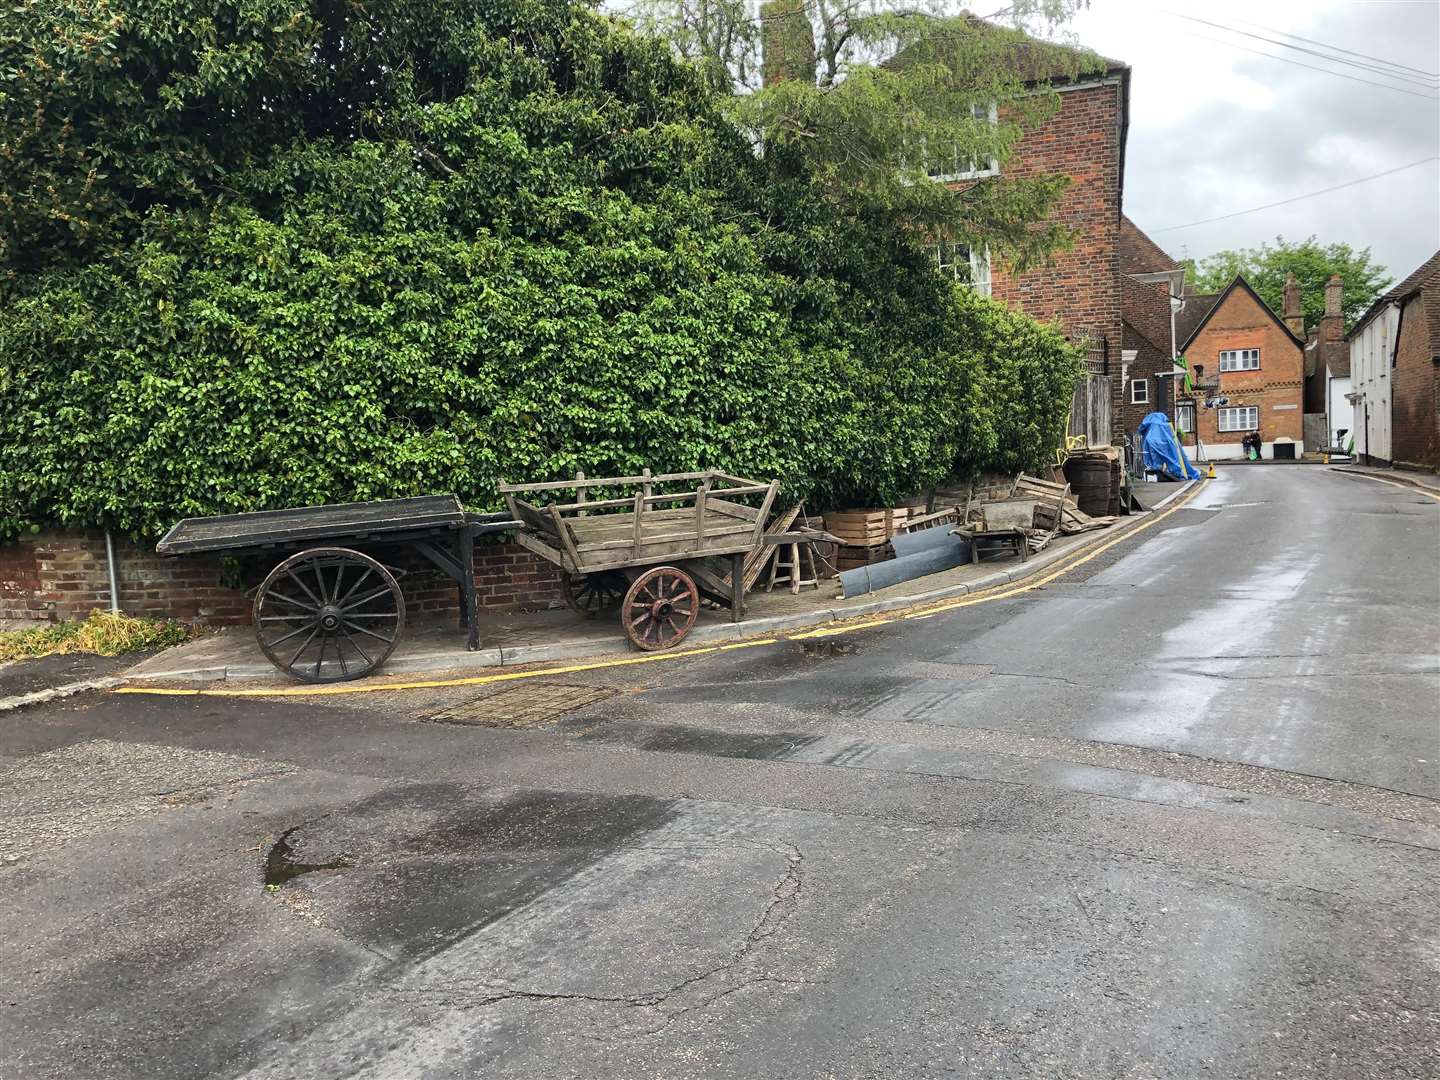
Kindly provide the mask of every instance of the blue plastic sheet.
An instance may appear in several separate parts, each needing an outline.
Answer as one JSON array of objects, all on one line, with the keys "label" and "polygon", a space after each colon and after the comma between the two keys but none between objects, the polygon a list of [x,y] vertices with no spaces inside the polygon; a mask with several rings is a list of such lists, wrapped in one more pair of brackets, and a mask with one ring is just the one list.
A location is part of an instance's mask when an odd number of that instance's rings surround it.
[{"label": "blue plastic sheet", "polygon": [[1142,462],[1145,469],[1155,471],[1161,475],[1175,480],[1200,479],[1199,472],[1183,453],[1176,440],[1169,418],[1165,413],[1157,411],[1147,415],[1141,422],[1138,433],[1142,454]]}]

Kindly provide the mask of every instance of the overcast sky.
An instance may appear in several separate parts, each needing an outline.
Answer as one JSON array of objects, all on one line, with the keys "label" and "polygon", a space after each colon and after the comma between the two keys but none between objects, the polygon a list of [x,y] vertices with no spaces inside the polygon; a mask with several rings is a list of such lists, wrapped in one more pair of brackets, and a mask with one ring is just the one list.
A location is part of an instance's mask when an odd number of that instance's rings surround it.
[{"label": "overcast sky", "polygon": [[[1294,241],[1309,236],[1371,248],[1374,257],[1400,279],[1440,248],[1440,163],[1431,162],[1347,189],[1216,223],[1181,229],[1167,228],[1267,204],[1440,155],[1440,105],[1435,91],[1167,15],[1166,9],[1275,39],[1277,30],[1429,72],[1440,71],[1440,0],[1158,0],[1093,0],[1069,28],[1086,46],[1132,66],[1131,111],[1124,195],[1126,213],[1173,257],[1200,257],[1221,249],[1259,244],[1281,234]],[[1236,45],[1372,81],[1392,83],[1423,97],[1373,86],[1265,58]]]}]

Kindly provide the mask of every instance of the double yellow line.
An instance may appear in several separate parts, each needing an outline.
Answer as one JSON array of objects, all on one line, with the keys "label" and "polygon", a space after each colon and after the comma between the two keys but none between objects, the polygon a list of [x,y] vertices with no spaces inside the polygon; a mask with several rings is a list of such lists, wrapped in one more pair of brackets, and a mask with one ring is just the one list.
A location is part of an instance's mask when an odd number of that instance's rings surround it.
[{"label": "double yellow line", "polygon": [[1188,503],[1207,482],[1203,480],[1165,509],[1095,548],[1085,550],[1072,559],[1062,559],[1056,568],[1035,579],[1014,587],[999,586],[983,592],[877,616],[873,616],[778,637],[761,637],[727,644],[550,667],[441,680],[245,689],[192,689],[127,686],[117,688],[111,693],[190,697],[314,697],[484,685],[654,663],[775,644],[785,640],[804,640],[841,635],[905,620],[927,619],[958,608],[1010,598],[1042,587],[1094,559],[1119,544],[1156,525]]}]

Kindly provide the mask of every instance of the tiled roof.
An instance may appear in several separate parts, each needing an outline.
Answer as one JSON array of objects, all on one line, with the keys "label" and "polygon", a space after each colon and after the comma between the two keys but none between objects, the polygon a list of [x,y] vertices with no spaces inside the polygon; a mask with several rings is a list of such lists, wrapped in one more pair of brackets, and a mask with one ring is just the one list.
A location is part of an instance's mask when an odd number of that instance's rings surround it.
[{"label": "tiled roof", "polygon": [[1176,315],[1176,339],[1183,347],[1215,306],[1221,294],[1217,293],[1203,294],[1188,294],[1184,296],[1184,305]]},{"label": "tiled roof", "polygon": [[1423,293],[1421,300],[1421,309],[1425,312],[1432,356],[1440,356],[1440,250],[1403,280],[1377,299],[1350,331],[1350,336],[1354,335],[1384,306],[1393,302],[1402,302],[1417,293]]},{"label": "tiled roof", "polygon": [[[1291,330],[1280,316],[1274,312],[1242,276],[1237,275],[1223,291],[1216,296],[1200,295],[1186,298],[1186,309],[1195,308],[1194,317],[1187,317],[1187,311],[1183,311],[1177,321],[1177,341],[1182,352],[1188,347],[1191,341],[1200,331],[1214,310],[1225,302],[1230,295],[1238,289],[1244,290],[1267,316],[1298,346],[1303,350],[1306,343]],[[1180,326],[1183,322],[1185,329],[1181,334]]]},{"label": "tiled roof", "polygon": [[1164,272],[1179,269],[1180,265],[1167,254],[1126,216],[1122,215],[1117,248],[1120,273],[1129,275]]}]

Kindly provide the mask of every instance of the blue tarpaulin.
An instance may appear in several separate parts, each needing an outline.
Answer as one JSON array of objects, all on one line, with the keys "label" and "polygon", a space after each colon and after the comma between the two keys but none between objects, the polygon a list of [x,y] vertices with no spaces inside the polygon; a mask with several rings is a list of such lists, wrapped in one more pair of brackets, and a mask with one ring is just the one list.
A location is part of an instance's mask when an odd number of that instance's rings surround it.
[{"label": "blue tarpaulin", "polygon": [[1199,472],[1184,455],[1176,440],[1169,417],[1165,413],[1157,411],[1146,416],[1140,424],[1138,436],[1142,452],[1142,462],[1145,470],[1153,470],[1162,475],[1177,480],[1201,478]]}]

